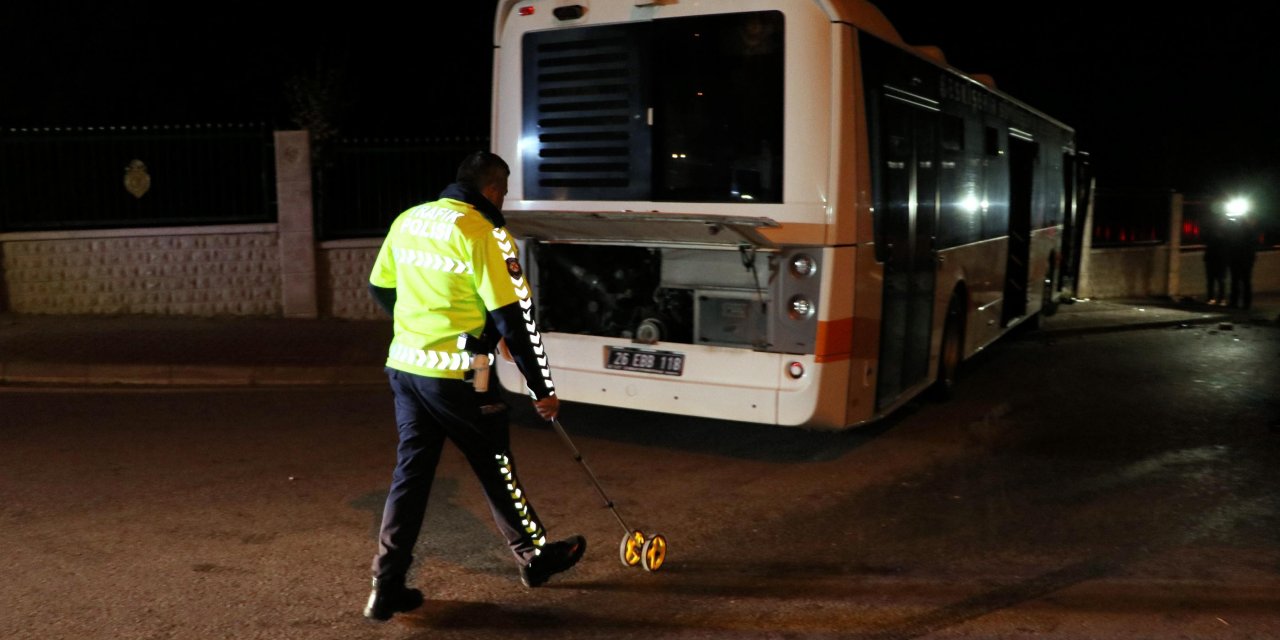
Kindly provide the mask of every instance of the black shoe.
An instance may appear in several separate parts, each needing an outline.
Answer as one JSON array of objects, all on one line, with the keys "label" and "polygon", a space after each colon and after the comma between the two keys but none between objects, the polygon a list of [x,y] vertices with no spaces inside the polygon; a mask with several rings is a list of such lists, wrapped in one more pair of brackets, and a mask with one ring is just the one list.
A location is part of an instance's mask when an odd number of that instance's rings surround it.
[{"label": "black shoe", "polygon": [[403,580],[394,580],[373,578],[373,588],[363,612],[364,616],[370,619],[381,621],[389,620],[395,613],[411,611],[423,605],[424,599],[421,590],[406,587]]},{"label": "black shoe", "polygon": [[526,587],[534,588],[543,584],[553,575],[567,570],[573,567],[585,553],[586,547],[586,539],[582,536],[578,535],[542,547],[541,554],[536,556],[526,565],[521,567],[520,571],[521,581]]}]

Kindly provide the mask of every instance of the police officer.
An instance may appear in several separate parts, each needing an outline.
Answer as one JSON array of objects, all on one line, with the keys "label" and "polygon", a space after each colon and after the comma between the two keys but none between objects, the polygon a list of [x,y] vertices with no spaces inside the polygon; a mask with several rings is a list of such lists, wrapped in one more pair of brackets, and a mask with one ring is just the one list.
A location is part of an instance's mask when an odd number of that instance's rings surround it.
[{"label": "police officer", "polygon": [[541,339],[534,322],[531,291],[521,268],[514,239],[506,230],[501,210],[507,191],[509,167],[498,155],[477,151],[459,165],[456,182],[445,189],[437,201],[416,206],[400,214],[392,224],[372,269],[369,292],[394,319],[394,334],[385,368],[394,394],[399,441],[397,458],[372,567],[373,587],[363,615],[380,621],[422,605],[422,591],[406,587],[406,577],[425,513],[435,469],[446,438],[461,450],[481,483],[494,518],[517,561],[522,582],[531,588],[572,567],[584,553],[587,541],[579,535],[551,544],[515,473],[505,409],[488,396],[479,393],[467,379],[474,363],[483,364],[499,336],[524,376],[537,413],[547,421],[555,418],[559,408]]}]

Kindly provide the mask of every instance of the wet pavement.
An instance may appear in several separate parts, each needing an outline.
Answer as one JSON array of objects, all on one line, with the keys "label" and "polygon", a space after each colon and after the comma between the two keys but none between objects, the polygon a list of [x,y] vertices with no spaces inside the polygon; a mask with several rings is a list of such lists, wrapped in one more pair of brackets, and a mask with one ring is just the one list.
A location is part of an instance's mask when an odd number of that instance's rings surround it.
[{"label": "wet pavement", "polygon": [[1054,334],[1109,331],[1195,325],[1236,323],[1259,324],[1280,324],[1280,293],[1256,296],[1250,310],[1208,305],[1195,298],[1183,297],[1172,299],[1167,297],[1143,299],[1094,299],[1074,300],[1059,306],[1059,312],[1041,320],[1041,330]]},{"label": "wet pavement", "polygon": [[[539,590],[522,589],[464,459],[446,448],[412,577],[429,598],[424,608],[378,626],[359,617],[396,440],[389,395],[381,384],[76,385],[25,383],[0,387],[0,637],[17,639],[126,638],[919,638],[1280,638],[1280,436],[1267,429],[1280,415],[1280,327],[1261,314],[1216,315],[1219,311],[1106,301],[1075,303],[1044,322],[1044,330],[1009,335],[966,365],[951,403],[915,402],[875,425],[842,433],[822,433],[565,404],[563,422],[629,523],[669,538],[669,562],[657,575],[623,567],[616,556],[620,529],[555,435],[520,405],[512,435],[523,482],[553,538],[582,531],[592,542],[582,565]],[[352,338],[319,347],[305,357],[274,342],[360,331],[336,322],[332,334],[271,334],[270,326],[239,339],[207,337],[209,365],[278,367],[286,355],[300,368],[334,366],[317,353],[365,349]],[[258,363],[211,359],[250,344]],[[131,324],[123,323],[119,340],[94,347],[122,355]],[[34,331],[19,317],[0,334]],[[151,337],[176,335],[157,320]],[[162,346],[170,365],[189,360]],[[69,363],[90,352],[67,348]],[[1115,314],[1145,321],[1116,325]]]},{"label": "wet pavement", "polygon": [[[1278,441],[1256,427],[1265,414],[1263,390],[1278,382],[1244,366],[1190,388],[1171,380],[1213,370],[1218,357],[1250,366],[1280,355],[1275,328],[1198,328],[1008,340],[967,370],[955,403],[914,405],[874,429],[825,434],[571,406],[563,420],[625,516],[636,526],[664,533],[672,543],[669,563],[658,575],[623,568],[617,560],[618,529],[555,436],[521,413],[513,436],[525,483],[553,536],[583,531],[593,543],[583,566],[536,592],[520,588],[464,462],[450,449],[444,460],[413,579],[428,592],[428,606],[383,625],[368,625],[358,615],[394,441],[386,391],[357,387],[184,389],[12,387],[0,393],[1,520],[7,536],[0,558],[10,575],[0,585],[0,635],[7,638],[428,638],[556,637],[567,638],[1047,638],[1271,637],[1280,632],[1280,573]],[[1193,348],[1146,376],[1139,355]],[[1253,359],[1238,361],[1240,344]]]}]

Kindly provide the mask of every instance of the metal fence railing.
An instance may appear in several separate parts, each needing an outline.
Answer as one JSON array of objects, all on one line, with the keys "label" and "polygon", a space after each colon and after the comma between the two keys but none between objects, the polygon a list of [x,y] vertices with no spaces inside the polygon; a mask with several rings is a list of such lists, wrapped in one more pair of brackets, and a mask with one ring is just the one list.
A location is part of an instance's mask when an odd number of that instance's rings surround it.
[{"label": "metal fence railing", "polygon": [[[1112,247],[1168,243],[1172,232],[1180,233],[1180,246],[1188,248],[1202,247],[1215,223],[1220,225],[1225,216],[1225,201],[1199,195],[1186,194],[1182,197],[1181,229],[1171,230],[1173,192],[1161,190],[1141,190],[1099,189],[1095,195],[1095,205],[1091,243],[1093,247]],[[1260,249],[1280,246],[1280,217],[1268,210],[1250,212],[1251,226]]]},{"label": "metal fence railing", "polygon": [[1204,245],[1208,230],[1208,225],[1213,215],[1213,203],[1207,200],[1185,198],[1183,204],[1183,213],[1181,235],[1182,246],[1191,246]]},{"label": "metal fence railing", "polygon": [[276,219],[275,173],[272,131],[267,125],[219,125],[0,129],[0,231],[26,231],[271,222]]},{"label": "metal fence railing", "polygon": [[436,199],[441,190],[455,179],[458,163],[470,152],[489,148],[487,137],[463,137],[442,138],[378,139],[340,139],[317,146],[314,168],[317,235],[324,240],[383,236],[396,216],[413,205]]},{"label": "metal fence railing", "polygon": [[[1182,246],[1187,247],[1204,246],[1215,224],[1221,224],[1224,218],[1225,200],[1202,197],[1187,197],[1183,203],[1182,238]],[[1251,212],[1247,214],[1254,218],[1251,225],[1260,249],[1280,246],[1280,217],[1273,211],[1265,210]]]},{"label": "metal fence railing", "polygon": [[1172,192],[1155,190],[1128,190],[1099,188],[1095,194],[1091,244],[1095,247],[1120,246],[1164,243],[1168,242]]}]

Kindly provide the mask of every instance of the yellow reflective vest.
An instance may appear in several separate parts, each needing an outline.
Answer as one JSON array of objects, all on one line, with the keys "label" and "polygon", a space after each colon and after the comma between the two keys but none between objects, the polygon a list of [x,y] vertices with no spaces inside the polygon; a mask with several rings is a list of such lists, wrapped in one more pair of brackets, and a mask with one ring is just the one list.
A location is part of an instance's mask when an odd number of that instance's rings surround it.
[{"label": "yellow reflective vest", "polygon": [[471,356],[458,347],[458,335],[464,332],[478,337],[484,329],[487,311],[515,303],[531,306],[531,293],[520,267],[515,239],[502,227],[495,228],[476,208],[460,200],[447,198],[416,206],[401,213],[392,224],[370,274],[370,283],[381,288],[395,288],[394,335],[385,364],[390,368],[429,377],[462,379],[471,365]]}]

